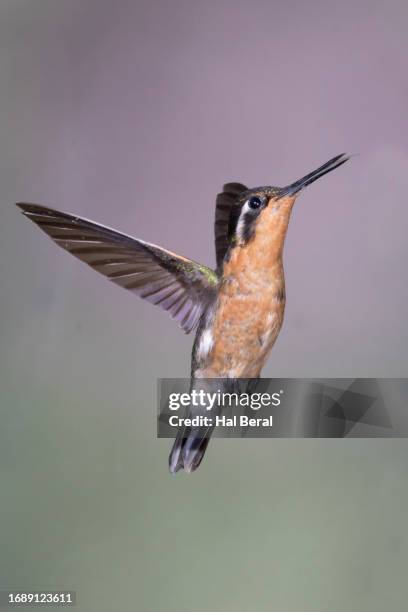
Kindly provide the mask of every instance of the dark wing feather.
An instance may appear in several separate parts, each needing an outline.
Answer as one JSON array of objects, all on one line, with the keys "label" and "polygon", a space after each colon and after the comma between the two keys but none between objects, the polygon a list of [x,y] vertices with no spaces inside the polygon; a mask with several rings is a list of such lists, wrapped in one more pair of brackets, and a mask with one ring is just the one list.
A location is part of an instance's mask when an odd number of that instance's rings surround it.
[{"label": "dark wing feather", "polygon": [[228,183],[223,186],[223,191],[217,195],[216,202],[216,208],[214,229],[215,233],[215,241],[217,268],[219,271],[222,266],[224,258],[229,246],[228,231],[230,218],[232,210],[237,201],[239,195],[248,189],[246,186],[240,183]]},{"label": "dark wing feather", "polygon": [[196,325],[218,282],[218,278],[215,272],[204,266],[152,244],[131,237],[85,219],[38,205],[26,203],[18,203],[24,214],[34,222],[60,246],[117,284],[135,293],[139,296],[169,312],[188,334]]}]

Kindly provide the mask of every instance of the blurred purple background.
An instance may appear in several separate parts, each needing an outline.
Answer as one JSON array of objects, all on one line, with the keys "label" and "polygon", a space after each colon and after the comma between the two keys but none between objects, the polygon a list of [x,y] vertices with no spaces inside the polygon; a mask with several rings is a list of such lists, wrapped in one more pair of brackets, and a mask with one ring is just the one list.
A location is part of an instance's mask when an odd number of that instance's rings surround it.
[{"label": "blurred purple background", "polygon": [[[402,572],[407,560],[401,541],[408,500],[405,490],[407,450],[406,442],[337,441],[215,441],[201,470],[192,479],[170,479],[166,472],[167,443],[155,439],[156,377],[188,375],[191,341],[162,312],[114,286],[66,254],[17,213],[13,201],[36,201],[87,217],[209,264],[214,265],[213,220],[215,195],[225,181],[238,180],[250,185],[289,183],[342,151],[355,154],[349,163],[310,187],[297,202],[285,247],[287,302],[285,323],[264,376],[405,376],[408,355],[406,262],[408,209],[407,36],[408,5],[403,1],[287,2],[228,0],[212,1],[3,0],[0,9],[0,142],[1,214],[0,388],[3,423],[0,456],[4,470],[4,551],[3,586],[78,588],[81,611],[113,609],[112,587],[121,592],[120,609],[130,609],[131,590],[137,586],[142,610],[271,610],[347,610],[402,610],[408,594]],[[261,560],[250,585],[236,579]],[[207,597],[196,601],[202,575],[208,578]],[[244,521],[255,515],[259,525],[251,531]],[[381,594],[368,587],[382,582]],[[230,516],[228,524],[219,524],[219,516]]]}]

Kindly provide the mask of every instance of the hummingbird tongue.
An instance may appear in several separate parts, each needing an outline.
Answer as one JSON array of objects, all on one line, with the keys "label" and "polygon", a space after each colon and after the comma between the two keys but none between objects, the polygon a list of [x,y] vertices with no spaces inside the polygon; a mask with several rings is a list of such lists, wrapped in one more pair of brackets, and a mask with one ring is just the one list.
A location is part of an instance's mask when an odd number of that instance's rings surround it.
[{"label": "hummingbird tongue", "polygon": [[293,196],[318,179],[328,173],[345,163],[349,158],[346,154],[342,154],[333,158],[312,172],[306,175],[292,184],[282,188],[280,195],[281,197],[286,195]]}]

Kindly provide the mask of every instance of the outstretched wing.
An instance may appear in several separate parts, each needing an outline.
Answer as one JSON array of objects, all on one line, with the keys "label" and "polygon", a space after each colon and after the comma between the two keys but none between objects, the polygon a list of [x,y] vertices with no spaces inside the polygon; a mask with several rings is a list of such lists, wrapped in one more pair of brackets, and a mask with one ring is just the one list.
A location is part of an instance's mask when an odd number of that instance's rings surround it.
[{"label": "outstretched wing", "polygon": [[228,233],[228,229],[231,212],[233,207],[236,203],[239,195],[240,194],[248,189],[246,186],[240,183],[228,183],[223,186],[223,191],[217,195],[216,202],[216,208],[214,229],[215,233],[215,241],[217,268],[219,270],[221,269],[224,258],[229,246]]},{"label": "outstretched wing", "polygon": [[218,282],[218,277],[213,270],[152,244],[131,237],[85,219],[38,205],[27,203],[18,203],[24,214],[34,222],[60,246],[117,284],[135,293],[139,296],[169,312],[185,331],[188,334],[196,325]]}]

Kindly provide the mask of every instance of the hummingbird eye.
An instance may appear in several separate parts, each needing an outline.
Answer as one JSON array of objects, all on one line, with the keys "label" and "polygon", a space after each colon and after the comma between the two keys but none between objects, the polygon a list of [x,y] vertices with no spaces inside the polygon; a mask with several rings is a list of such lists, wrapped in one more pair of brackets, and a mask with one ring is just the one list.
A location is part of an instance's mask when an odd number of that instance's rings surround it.
[{"label": "hummingbird eye", "polygon": [[252,196],[248,201],[248,205],[251,209],[255,210],[259,209],[262,205],[262,203],[263,203],[261,198],[257,196]]}]

